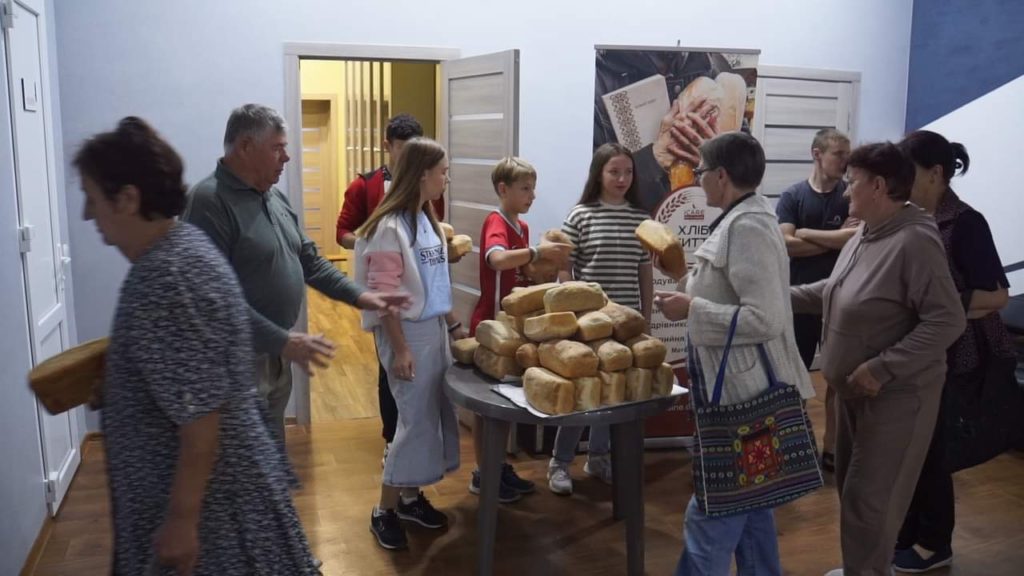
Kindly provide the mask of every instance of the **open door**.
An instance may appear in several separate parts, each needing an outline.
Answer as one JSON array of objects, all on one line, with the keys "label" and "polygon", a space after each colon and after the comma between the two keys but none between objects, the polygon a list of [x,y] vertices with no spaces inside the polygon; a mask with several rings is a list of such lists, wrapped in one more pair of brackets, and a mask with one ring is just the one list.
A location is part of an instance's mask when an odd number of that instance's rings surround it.
[{"label": "open door", "polygon": [[[51,115],[47,69],[44,0],[14,0],[10,5],[13,18],[7,21],[4,32],[9,98],[13,126],[16,187],[19,211],[19,241],[22,257],[34,365],[66,349],[69,344],[65,298],[65,282],[69,261],[66,245],[61,244]],[[55,515],[81,460],[78,424],[79,408],[54,416],[37,404],[43,457],[46,496],[51,514]]]},{"label": "open door", "polygon": [[466,326],[479,297],[479,248],[482,223],[489,213],[499,207],[489,175],[497,161],[507,156],[518,154],[519,54],[517,49],[502,52],[441,62],[439,139],[449,152],[451,182],[448,195],[447,220],[458,232],[473,237],[474,251],[452,267],[454,314]]}]

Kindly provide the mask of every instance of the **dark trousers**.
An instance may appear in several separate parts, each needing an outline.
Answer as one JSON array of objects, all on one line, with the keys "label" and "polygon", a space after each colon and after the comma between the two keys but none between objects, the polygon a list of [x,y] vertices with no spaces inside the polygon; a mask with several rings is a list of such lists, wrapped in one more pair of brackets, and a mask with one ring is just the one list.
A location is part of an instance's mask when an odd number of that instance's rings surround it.
[{"label": "dark trousers", "polygon": [[391,443],[394,439],[398,422],[398,408],[394,397],[390,389],[386,370],[380,362],[378,364],[378,389],[379,409],[383,426],[382,435],[387,443]]},{"label": "dark trousers", "polygon": [[[794,333],[798,350],[805,367],[809,370],[813,362],[818,345],[821,339],[822,327],[822,319],[820,315],[794,314]],[[823,439],[822,452],[835,454],[835,440],[837,404],[834,389],[827,385],[825,397],[825,409],[826,417]]]},{"label": "dark trousers", "polygon": [[911,504],[900,531],[897,543],[897,548],[908,548],[916,544],[932,551],[941,552],[950,549],[955,522],[954,489],[952,475],[945,461],[945,438],[944,401],[940,406],[935,430],[916,487]]},{"label": "dark trousers", "polygon": [[795,338],[799,353],[806,368],[809,370],[813,361],[821,337],[822,329],[822,318],[820,315],[800,314],[794,314],[793,318],[794,322],[794,330]]}]

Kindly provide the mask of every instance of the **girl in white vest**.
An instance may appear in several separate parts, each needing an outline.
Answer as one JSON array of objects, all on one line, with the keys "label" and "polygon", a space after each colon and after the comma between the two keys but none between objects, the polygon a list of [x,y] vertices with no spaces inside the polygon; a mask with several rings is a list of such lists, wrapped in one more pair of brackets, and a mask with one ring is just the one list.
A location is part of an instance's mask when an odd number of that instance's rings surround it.
[{"label": "girl in white vest", "polygon": [[356,231],[356,278],[372,290],[387,289],[409,293],[411,305],[399,314],[363,312],[363,328],[373,331],[382,364],[386,368],[389,385],[398,406],[399,419],[395,437],[384,468],[380,503],[373,510],[370,529],[381,546],[387,549],[403,549],[408,545],[401,521],[414,522],[428,528],[441,529],[447,525],[447,517],[431,505],[419,488],[437,482],[459,466],[458,430],[454,408],[443,392],[444,374],[452,362],[445,318],[452,305],[447,246],[430,202],[441,197],[448,184],[448,160],[444,148],[429,138],[409,139],[398,159],[390,191],[365,224]]}]

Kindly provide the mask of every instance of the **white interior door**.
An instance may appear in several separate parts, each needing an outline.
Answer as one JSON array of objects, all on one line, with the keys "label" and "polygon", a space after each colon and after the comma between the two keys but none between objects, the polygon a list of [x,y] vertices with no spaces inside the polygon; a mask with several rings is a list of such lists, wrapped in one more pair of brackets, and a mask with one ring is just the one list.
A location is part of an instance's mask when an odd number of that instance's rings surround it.
[{"label": "white interior door", "polygon": [[[34,365],[68,347],[68,333],[64,300],[64,282],[68,264],[66,247],[61,244],[58,211],[58,197],[55,182],[54,153],[47,69],[44,0],[14,0],[11,5],[13,18],[5,30],[6,52],[15,148],[15,177],[19,209],[19,238],[22,249]],[[56,513],[80,461],[77,410],[53,417],[37,404],[42,447],[47,497],[52,515]]]},{"label": "white interior door", "polygon": [[859,74],[851,73],[765,66],[759,68],[758,74],[753,134],[763,145],[766,156],[766,172],[759,191],[770,198],[778,197],[788,186],[810,176],[813,162],[810,149],[814,134],[822,128],[834,128],[850,136],[852,142],[856,142],[855,128],[857,94],[859,89]]},{"label": "white interior door", "polygon": [[497,206],[490,175],[497,161],[507,156],[518,154],[519,50],[511,50],[502,52],[441,62],[441,87],[439,139],[449,152],[451,183],[449,190],[446,217],[458,233],[472,236],[474,251],[452,267],[454,313],[461,322],[467,324],[479,297],[479,237],[483,221]]}]

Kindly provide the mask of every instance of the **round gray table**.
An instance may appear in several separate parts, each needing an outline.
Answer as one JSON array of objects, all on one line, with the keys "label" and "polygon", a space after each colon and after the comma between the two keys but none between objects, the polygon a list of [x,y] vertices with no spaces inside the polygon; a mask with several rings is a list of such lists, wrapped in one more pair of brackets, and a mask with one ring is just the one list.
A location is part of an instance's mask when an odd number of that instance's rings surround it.
[{"label": "round gray table", "polygon": [[553,426],[576,426],[609,425],[611,430],[613,486],[613,518],[626,520],[627,575],[638,576],[644,574],[643,423],[646,418],[669,408],[677,401],[675,397],[654,398],[648,401],[626,404],[581,414],[544,418],[537,417],[489,388],[498,382],[472,368],[456,364],[448,370],[445,390],[451,402],[483,417],[483,462],[478,463],[481,475],[481,487],[478,515],[478,575],[486,576],[492,575],[498,500],[498,491],[506,441],[511,423]]}]

